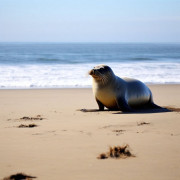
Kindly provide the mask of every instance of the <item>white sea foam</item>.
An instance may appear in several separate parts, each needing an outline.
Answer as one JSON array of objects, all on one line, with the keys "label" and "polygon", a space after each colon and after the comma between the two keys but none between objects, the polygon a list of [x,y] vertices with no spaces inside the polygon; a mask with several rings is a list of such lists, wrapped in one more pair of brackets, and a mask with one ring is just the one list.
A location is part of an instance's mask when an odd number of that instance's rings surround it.
[{"label": "white sea foam", "polygon": [[[0,80],[0,89],[7,88],[52,88],[75,87],[90,87],[92,83],[91,77],[87,75],[89,70],[98,64],[94,64],[88,63],[90,64],[47,64],[21,65],[4,65],[0,66],[0,73],[1,71]],[[132,77],[140,80],[146,83],[180,83],[180,63],[170,62],[156,62],[158,63],[152,62],[130,62],[128,63],[109,63],[108,65],[112,68],[116,75],[123,77]]]}]

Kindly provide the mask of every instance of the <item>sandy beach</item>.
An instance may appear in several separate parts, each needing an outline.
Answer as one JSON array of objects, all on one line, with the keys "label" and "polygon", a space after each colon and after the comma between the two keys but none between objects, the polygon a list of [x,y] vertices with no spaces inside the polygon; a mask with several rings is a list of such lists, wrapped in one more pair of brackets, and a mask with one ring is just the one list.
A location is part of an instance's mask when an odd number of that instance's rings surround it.
[{"label": "sandy beach", "polygon": [[[20,90],[0,90],[0,179],[21,172],[34,176],[41,180],[54,180],[58,179],[67,180],[120,180],[180,180],[180,112],[152,112],[152,111],[137,113],[122,113],[118,111],[90,112],[83,112],[78,109],[96,109],[98,108],[91,89],[75,89],[42,89]],[[154,97],[155,103],[163,107],[180,108],[180,85],[149,85]],[[109,146],[121,146],[127,144],[129,145],[131,151],[136,157],[119,158],[97,159],[100,153],[105,153],[109,150]],[[32,124],[36,127],[27,127]]]}]

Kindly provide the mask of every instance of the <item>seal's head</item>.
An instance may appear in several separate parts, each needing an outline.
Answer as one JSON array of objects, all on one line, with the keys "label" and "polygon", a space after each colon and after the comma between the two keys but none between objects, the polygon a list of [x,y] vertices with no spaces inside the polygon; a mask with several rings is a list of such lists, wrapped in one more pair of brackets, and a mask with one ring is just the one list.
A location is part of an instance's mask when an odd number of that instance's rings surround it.
[{"label": "seal's head", "polygon": [[99,66],[95,66],[92,70],[89,71],[89,75],[91,75],[96,82],[100,83],[102,82],[104,84],[108,82],[108,81],[112,79],[113,76],[114,78],[114,74],[112,70],[109,66],[105,65],[97,65]]}]

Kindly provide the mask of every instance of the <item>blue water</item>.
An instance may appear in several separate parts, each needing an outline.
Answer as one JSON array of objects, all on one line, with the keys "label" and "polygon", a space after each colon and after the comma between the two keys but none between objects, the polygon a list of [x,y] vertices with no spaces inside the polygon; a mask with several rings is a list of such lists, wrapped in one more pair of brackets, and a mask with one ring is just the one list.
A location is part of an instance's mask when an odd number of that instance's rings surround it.
[{"label": "blue water", "polygon": [[0,43],[0,88],[47,88],[70,87],[91,87],[91,78],[86,74],[90,69],[96,65],[101,64],[106,64],[110,66],[119,77],[131,77],[136,78],[146,83],[151,83],[155,84],[158,83],[162,84],[166,83],[180,83],[180,44],[172,44],[134,43],[114,43],[116,44],[108,43]]}]

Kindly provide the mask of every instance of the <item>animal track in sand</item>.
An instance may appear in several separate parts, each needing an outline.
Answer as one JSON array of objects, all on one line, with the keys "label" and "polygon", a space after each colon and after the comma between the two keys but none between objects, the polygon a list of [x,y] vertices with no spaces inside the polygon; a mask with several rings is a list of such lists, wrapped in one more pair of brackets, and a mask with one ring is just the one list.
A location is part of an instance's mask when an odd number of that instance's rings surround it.
[{"label": "animal track in sand", "polygon": [[119,130],[114,130],[111,132],[115,132],[117,136],[121,134],[125,134],[123,132],[127,131],[125,130],[121,130],[117,129]]},{"label": "animal track in sand", "polygon": [[122,124],[111,125],[107,125],[99,128],[100,129],[107,129],[114,133],[116,133],[116,136],[121,135],[128,131],[128,132],[133,130],[133,126],[134,127],[137,125],[130,123],[132,124],[124,124],[120,125]]},{"label": "animal track in sand", "polygon": [[115,129],[119,128],[123,128],[121,127],[126,128],[136,127],[135,126],[135,124],[131,124],[133,123],[129,124],[122,124],[108,125],[98,128],[101,129],[112,129],[117,128]]},{"label": "animal track in sand", "polygon": [[58,135],[56,132],[56,130],[49,130],[51,131],[46,131],[38,133],[34,133],[31,135],[40,135],[44,137],[48,136],[51,137],[49,136],[54,136]]},{"label": "animal track in sand", "polygon": [[90,132],[84,131],[82,130],[78,131],[82,134],[84,134],[90,136],[93,134]]}]

